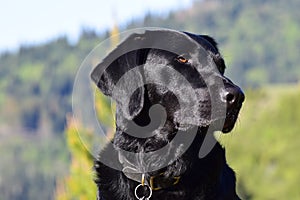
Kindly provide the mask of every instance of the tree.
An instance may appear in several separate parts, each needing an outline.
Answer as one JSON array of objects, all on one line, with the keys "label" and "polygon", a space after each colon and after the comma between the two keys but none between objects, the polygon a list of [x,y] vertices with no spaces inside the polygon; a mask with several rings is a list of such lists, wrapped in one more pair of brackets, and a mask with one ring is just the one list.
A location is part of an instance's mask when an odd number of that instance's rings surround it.
[{"label": "tree", "polygon": [[[57,180],[56,196],[55,194],[57,200],[69,200],[78,199],[82,200],[89,199],[96,199],[97,190],[96,185],[93,181],[94,177],[92,171],[93,162],[94,158],[88,150],[93,144],[93,132],[88,130],[83,127],[71,117],[67,117],[67,128],[65,132],[68,146],[71,156],[70,175],[61,179]],[[106,129],[107,134],[108,138],[113,136],[114,123],[113,116],[111,110],[111,105],[109,99],[102,94],[98,91],[96,94],[96,108],[99,120],[103,125]],[[114,26],[111,32],[111,46],[115,46],[119,41],[118,34],[119,32],[117,26]],[[84,146],[78,134],[79,132],[80,136],[84,138],[85,143]],[[115,107],[113,104],[113,108]]]},{"label": "tree", "polygon": [[90,143],[84,145],[88,145],[92,144],[91,140],[93,135],[93,133],[83,128],[70,117],[68,117],[68,124],[67,128],[65,132],[68,146],[70,151],[71,157],[70,173],[68,176],[58,180],[57,183],[56,196],[55,194],[57,200],[68,200],[79,199],[81,200],[96,199],[96,186],[93,181],[93,175],[92,171],[93,161],[93,157],[88,150],[89,147],[83,145],[78,134],[78,132],[85,137],[85,141],[90,141]]}]

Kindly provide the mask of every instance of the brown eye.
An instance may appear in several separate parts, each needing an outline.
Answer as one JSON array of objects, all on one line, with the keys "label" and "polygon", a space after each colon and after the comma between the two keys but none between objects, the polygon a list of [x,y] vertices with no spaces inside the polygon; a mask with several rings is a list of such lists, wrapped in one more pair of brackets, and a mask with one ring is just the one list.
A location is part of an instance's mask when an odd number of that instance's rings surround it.
[{"label": "brown eye", "polygon": [[184,64],[188,62],[188,59],[185,58],[181,56],[180,56],[178,57],[177,58],[178,62],[179,62]]}]

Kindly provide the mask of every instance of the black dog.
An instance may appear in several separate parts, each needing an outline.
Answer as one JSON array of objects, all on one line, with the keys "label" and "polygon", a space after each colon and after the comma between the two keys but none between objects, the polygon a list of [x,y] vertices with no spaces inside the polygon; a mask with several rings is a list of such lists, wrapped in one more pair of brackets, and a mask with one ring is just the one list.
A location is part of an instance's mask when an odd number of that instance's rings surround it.
[{"label": "black dog", "polygon": [[[117,102],[116,121],[116,131],[113,141],[103,150],[95,161],[96,181],[98,188],[98,200],[131,200],[135,199],[176,200],[239,199],[235,190],[235,175],[232,169],[226,164],[225,151],[220,144],[210,137],[210,144],[213,144],[205,156],[199,157],[200,146],[205,145],[207,136],[218,130],[226,133],[232,130],[245,97],[241,89],[224,76],[225,64],[218,50],[215,40],[205,35],[197,35],[168,30],[148,30],[143,33],[132,34],[105,58],[94,70],[90,76],[104,94],[112,97]],[[163,148],[165,153],[154,153]]]}]

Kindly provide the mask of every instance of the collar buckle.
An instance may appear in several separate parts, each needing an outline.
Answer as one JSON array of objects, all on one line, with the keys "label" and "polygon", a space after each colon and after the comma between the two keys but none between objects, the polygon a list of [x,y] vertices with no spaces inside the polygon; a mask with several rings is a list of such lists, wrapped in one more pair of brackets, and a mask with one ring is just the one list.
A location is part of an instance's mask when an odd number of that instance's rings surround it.
[{"label": "collar buckle", "polygon": [[160,173],[159,175],[155,176],[151,176],[150,179],[150,186],[153,191],[159,190],[165,188],[176,185],[180,180],[181,177],[179,176],[175,176],[170,178],[166,178],[162,175],[164,175],[164,173]]}]

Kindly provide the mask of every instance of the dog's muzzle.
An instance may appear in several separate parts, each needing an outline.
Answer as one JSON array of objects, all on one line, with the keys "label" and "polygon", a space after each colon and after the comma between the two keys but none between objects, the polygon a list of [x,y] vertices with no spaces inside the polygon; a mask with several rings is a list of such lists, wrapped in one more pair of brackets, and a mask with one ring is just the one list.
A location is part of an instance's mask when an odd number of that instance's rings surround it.
[{"label": "dog's muzzle", "polygon": [[231,131],[233,128],[238,117],[239,112],[245,99],[245,96],[242,90],[237,86],[231,82],[226,82],[224,85],[225,87],[221,95],[222,101],[226,103],[226,115],[224,125],[222,131],[223,133],[227,133]]}]

